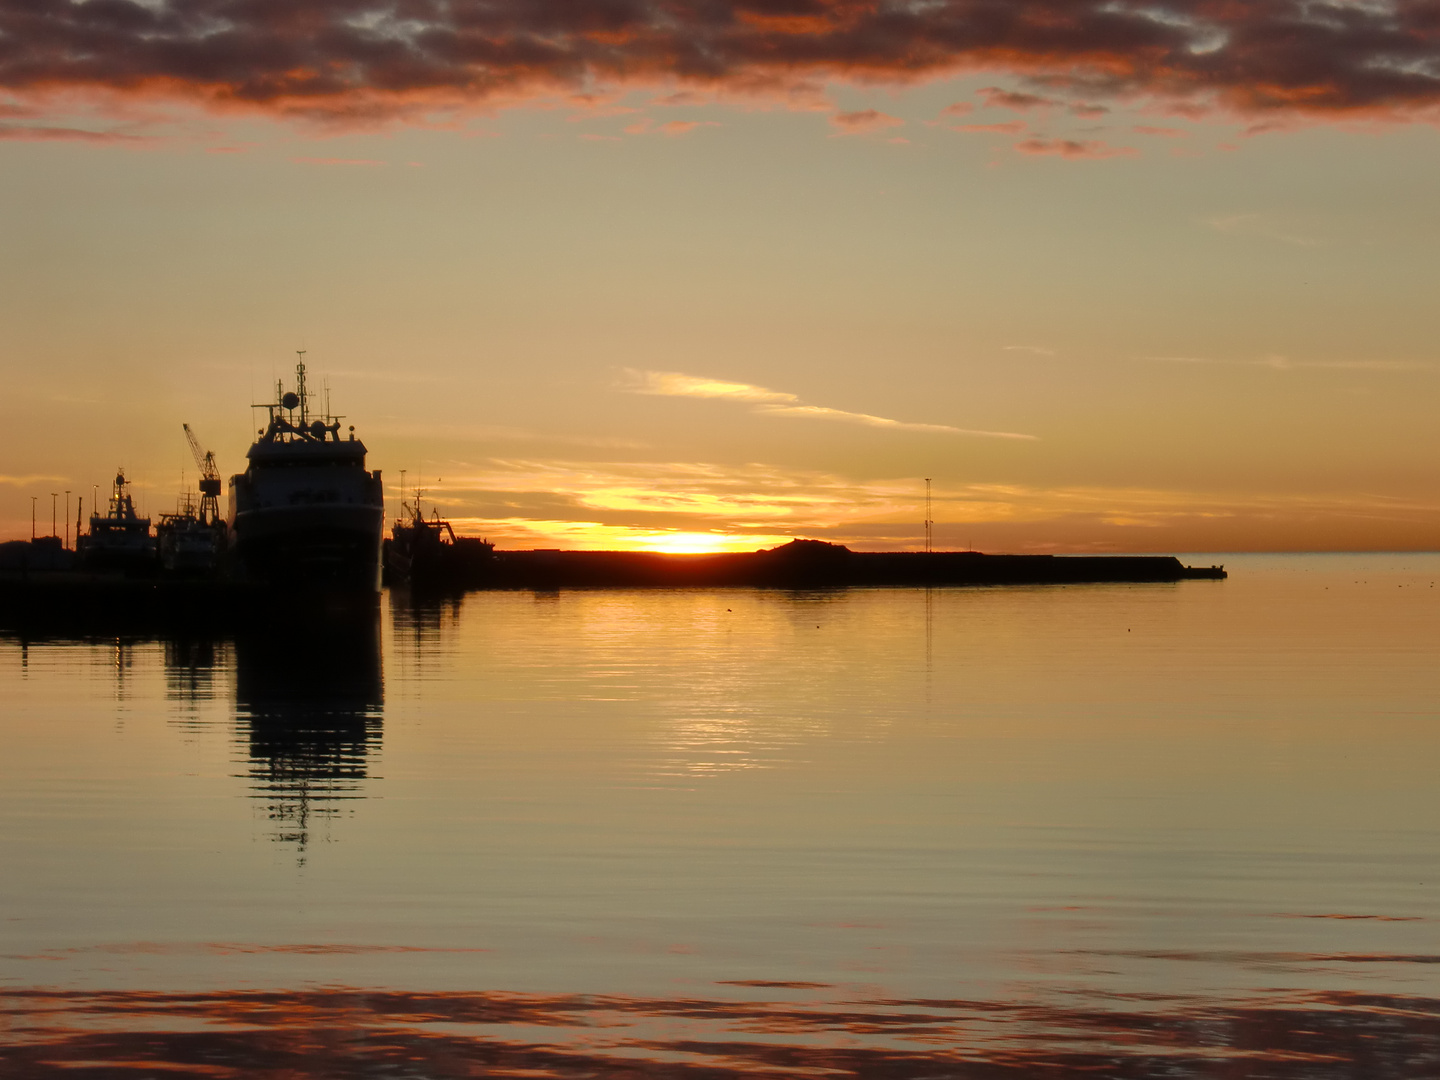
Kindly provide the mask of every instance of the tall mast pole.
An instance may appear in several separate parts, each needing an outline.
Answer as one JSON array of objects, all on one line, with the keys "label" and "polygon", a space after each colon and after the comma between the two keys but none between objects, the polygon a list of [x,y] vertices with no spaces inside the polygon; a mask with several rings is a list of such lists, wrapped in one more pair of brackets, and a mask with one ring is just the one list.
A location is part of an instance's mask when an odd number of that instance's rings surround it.
[{"label": "tall mast pole", "polygon": [[928,554],[933,551],[933,524],[932,511],[931,478],[925,478],[925,519],[924,523],[925,543],[925,550]]},{"label": "tall mast pole", "polygon": [[67,499],[66,520],[66,529],[64,547],[69,550],[70,544],[70,538],[69,515],[71,489],[65,489],[65,494]]},{"label": "tall mast pole", "polygon": [[57,523],[57,516],[58,492],[52,492],[52,531],[51,536],[58,536]]},{"label": "tall mast pole", "polygon": [[36,537],[36,503],[38,497],[32,495],[32,542]]}]

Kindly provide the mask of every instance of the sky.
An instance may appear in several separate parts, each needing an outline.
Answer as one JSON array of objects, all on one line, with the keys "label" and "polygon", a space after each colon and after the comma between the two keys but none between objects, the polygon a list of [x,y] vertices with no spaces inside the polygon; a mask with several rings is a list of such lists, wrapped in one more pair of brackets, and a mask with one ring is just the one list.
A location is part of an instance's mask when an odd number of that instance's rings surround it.
[{"label": "sky", "polygon": [[390,512],[416,491],[462,530],[510,546],[744,551],[806,536],[873,550],[922,547],[925,478],[931,478],[936,547],[1006,551],[1404,550],[1440,548],[1435,291],[1440,279],[1440,6],[1410,2],[1091,2],[1087,0],[700,0],[295,2],[272,0],[0,0],[0,535],[49,534],[52,504],[94,499],[123,466],[146,513],[168,512],[197,474],[180,425],[188,422],[227,475],[238,472],[276,379],[292,380],[297,350],[383,472]]}]

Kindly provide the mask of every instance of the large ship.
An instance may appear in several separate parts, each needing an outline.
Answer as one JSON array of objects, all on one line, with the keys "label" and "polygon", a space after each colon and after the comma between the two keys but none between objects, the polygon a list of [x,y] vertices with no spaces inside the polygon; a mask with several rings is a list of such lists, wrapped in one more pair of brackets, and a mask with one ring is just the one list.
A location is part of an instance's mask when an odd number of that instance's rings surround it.
[{"label": "large ship", "polygon": [[378,592],[380,582],[380,555],[384,513],[381,473],[365,469],[366,448],[350,428],[342,439],[340,420],[327,412],[312,418],[302,351],[293,392],[277,383],[275,403],[258,407],[268,410],[268,423],[247,453],[248,467],[230,480],[229,526],[235,570],[244,579],[287,589]]}]

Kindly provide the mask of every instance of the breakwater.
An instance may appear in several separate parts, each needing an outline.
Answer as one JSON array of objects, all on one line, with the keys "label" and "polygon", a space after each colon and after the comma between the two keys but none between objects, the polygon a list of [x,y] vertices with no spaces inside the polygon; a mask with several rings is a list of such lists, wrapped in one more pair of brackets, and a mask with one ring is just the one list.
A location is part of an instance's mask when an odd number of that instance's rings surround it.
[{"label": "breakwater", "polygon": [[[479,565],[466,564],[464,580],[431,579],[427,591],[462,591],[466,589],[723,588],[746,587],[792,589],[867,587],[1059,585],[1102,583],[1161,583],[1226,577],[1223,567],[1188,567],[1170,556],[1093,556],[993,555],[971,552],[854,552],[840,545],[801,540],[760,552],[693,555],[633,552],[537,550],[496,552]],[[48,561],[0,571],[0,626],[97,633],[123,629],[210,629],[242,624],[340,617],[373,610],[379,597],[371,591],[279,589],[220,575],[204,578],[123,575],[50,568]]]},{"label": "breakwater", "polygon": [[974,552],[854,552],[841,545],[799,540],[771,550],[740,553],[689,555],[636,552],[576,551],[497,551],[490,574],[490,585],[504,588],[723,587],[815,588],[881,586],[958,586],[1168,582],[1190,579],[1224,579],[1223,567],[1188,567],[1172,556],[1097,556],[993,555]]}]

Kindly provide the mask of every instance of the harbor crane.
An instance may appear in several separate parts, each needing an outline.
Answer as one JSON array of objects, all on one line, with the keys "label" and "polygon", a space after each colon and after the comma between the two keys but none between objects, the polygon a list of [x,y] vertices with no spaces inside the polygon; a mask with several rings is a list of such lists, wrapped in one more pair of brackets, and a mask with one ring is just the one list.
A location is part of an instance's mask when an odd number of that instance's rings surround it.
[{"label": "harbor crane", "polygon": [[218,499],[221,489],[221,481],[213,452],[204,450],[189,425],[186,423],[182,425],[194,459],[201,472],[199,486],[201,494],[200,511],[200,520],[204,525],[211,526],[218,525],[221,519],[219,509]]}]

